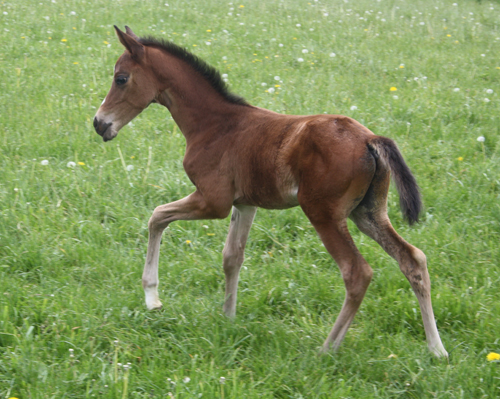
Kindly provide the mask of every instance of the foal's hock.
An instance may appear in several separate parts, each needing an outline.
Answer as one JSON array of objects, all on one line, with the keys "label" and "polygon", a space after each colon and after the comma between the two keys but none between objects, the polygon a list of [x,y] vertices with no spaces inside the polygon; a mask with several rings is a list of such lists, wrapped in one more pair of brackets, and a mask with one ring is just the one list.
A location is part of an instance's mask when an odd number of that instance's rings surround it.
[{"label": "foal's hock", "polygon": [[418,298],[429,348],[436,356],[447,356],[435,323],[430,294],[430,281],[424,253],[401,238],[393,228],[387,215],[387,198],[391,173],[398,189],[403,214],[410,224],[417,221],[421,206],[420,196],[416,182],[394,142],[387,138],[378,136],[351,118],[338,115],[297,116],[280,114],[250,105],[243,99],[231,93],[217,71],[188,51],[170,42],[148,38],[139,38],[126,26],[126,33],[115,27],[119,39],[126,50],[116,63],[112,86],[94,118],[94,127],[104,141],[112,140],[120,129],[152,103],[166,106],[185,137],[187,146],[183,164],[186,172],[196,188],[195,192],[185,198],[156,208],[149,222],[149,239],[146,261],[142,279],[148,310],[162,307],[158,294],[158,259],[162,232],[172,221],[224,218],[232,211],[228,237],[223,252],[223,265],[226,281],[224,312],[231,317],[235,316],[239,273],[244,257],[244,248],[257,208],[280,209],[300,206],[314,227],[326,248],[339,266],[346,288],[345,302],[333,327],[323,346],[323,351],[339,347],[361,303],[372,277],[372,269],[356,248],[347,228],[347,218],[351,218],[362,231],[381,245],[388,254],[396,259]]}]

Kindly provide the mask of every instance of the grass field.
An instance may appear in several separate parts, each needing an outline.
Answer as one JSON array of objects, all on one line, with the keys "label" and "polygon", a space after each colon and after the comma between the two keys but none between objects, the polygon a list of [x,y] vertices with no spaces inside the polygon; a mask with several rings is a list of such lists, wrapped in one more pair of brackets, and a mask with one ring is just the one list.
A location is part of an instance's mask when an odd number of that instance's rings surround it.
[{"label": "grass field", "polygon": [[[0,2],[0,382],[0,398],[476,398],[500,398],[500,363],[485,359],[489,352],[500,352],[500,58],[500,3],[487,1],[313,0],[223,2],[219,1],[145,1],[7,0]],[[425,208],[421,223],[410,228],[402,220],[395,190],[389,194],[390,217],[399,233],[426,253],[433,286],[433,305],[443,342],[450,354],[449,361],[436,360],[428,353],[418,303],[396,262],[350,224],[355,241],[375,272],[373,282],[339,353],[316,355],[342,305],[345,290],[339,272],[300,209],[258,212],[250,237],[241,278],[237,319],[229,322],[222,314],[224,282],[221,253],[229,220],[173,223],[164,234],[160,262],[160,295],[165,307],[159,312],[146,311],[140,279],[147,245],[147,221],[155,206],[187,196],[194,189],[181,168],[185,141],[165,108],[151,106],[123,130],[115,140],[104,144],[92,128],[92,118],[111,84],[113,67],[122,50],[112,25],[129,25],[138,35],[163,37],[188,48],[224,73],[232,90],[255,105],[290,114],[338,113],[353,117],[376,133],[395,139],[421,186]]]}]

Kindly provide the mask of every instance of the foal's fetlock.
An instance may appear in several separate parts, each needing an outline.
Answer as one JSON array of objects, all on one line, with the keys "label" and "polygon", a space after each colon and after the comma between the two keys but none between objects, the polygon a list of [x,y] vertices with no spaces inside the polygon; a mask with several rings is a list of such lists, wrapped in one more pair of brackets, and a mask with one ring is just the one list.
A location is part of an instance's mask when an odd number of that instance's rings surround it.
[{"label": "foal's fetlock", "polygon": [[157,286],[152,286],[148,287],[144,287],[146,305],[148,310],[156,310],[161,309],[163,305],[159,299],[158,293]]}]

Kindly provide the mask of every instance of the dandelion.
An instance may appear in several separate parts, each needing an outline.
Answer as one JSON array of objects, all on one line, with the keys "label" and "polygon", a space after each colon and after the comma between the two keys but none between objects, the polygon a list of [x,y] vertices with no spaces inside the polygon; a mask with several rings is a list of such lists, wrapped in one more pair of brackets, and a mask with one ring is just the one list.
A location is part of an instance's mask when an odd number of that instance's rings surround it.
[{"label": "dandelion", "polygon": [[104,41],[102,42],[106,45],[110,44],[106,41]]},{"label": "dandelion", "polygon": [[483,136],[479,136],[478,138],[477,136],[477,141],[480,142],[485,142],[485,137]]},{"label": "dandelion", "polygon": [[133,170],[134,168],[134,166],[132,165],[127,165],[126,168],[127,172],[129,172]]},{"label": "dandelion", "polygon": [[72,168],[76,166],[76,163],[72,161],[68,162],[66,166],[69,168]]},{"label": "dandelion", "polygon": [[78,162],[78,165],[83,166],[85,166],[85,163],[83,162]]},{"label": "dandelion", "polygon": [[191,241],[190,240],[186,240],[186,244],[189,244],[187,245],[191,244]]},{"label": "dandelion", "polygon": [[49,164],[49,161],[47,160],[42,160],[41,163],[41,165],[45,166]]},{"label": "dandelion", "polygon": [[211,32],[213,31],[209,29],[207,30],[205,31],[207,32]]},{"label": "dandelion", "polygon": [[397,88],[395,87],[390,87],[390,91],[397,91]]},{"label": "dandelion", "polygon": [[487,356],[487,360],[490,361],[500,361],[500,354],[494,352],[490,352]]},{"label": "dandelion", "polygon": [[302,58],[298,58],[297,60],[298,62],[302,62],[305,60]]},{"label": "dandelion", "polygon": [[308,52],[308,50],[307,49],[303,49],[302,52],[303,54],[307,54]]},{"label": "dandelion", "polygon": [[267,90],[266,91],[270,93],[271,93],[271,94],[275,92],[275,89],[272,87],[271,87]]},{"label": "dandelion", "polygon": [[274,80],[279,81],[281,79],[280,76],[276,76],[275,75]]},{"label": "dandelion", "polygon": [[351,109],[349,110],[354,111],[358,109],[358,107],[354,105],[349,108]]},{"label": "dandelion", "polygon": [[460,90],[460,88],[454,88],[453,91],[455,92],[459,92]]},{"label": "dandelion", "polygon": [[488,103],[489,101],[490,103],[490,99],[488,98],[484,98],[484,102]]},{"label": "dandelion", "polygon": [[67,42],[67,39],[63,38],[62,40],[61,38],[61,42]]},{"label": "dandelion", "polygon": [[463,161],[464,158],[460,156],[460,157],[457,158],[458,161]]},{"label": "dandelion", "polygon": [[332,53],[329,54],[329,56],[333,58],[334,56],[335,58],[336,54],[332,52]]},{"label": "dandelion", "polygon": [[183,380],[184,383],[189,383],[191,381],[190,377],[185,377]]},{"label": "dandelion", "polygon": [[221,384],[225,384],[226,380],[226,378],[224,377],[220,377],[219,382]]},{"label": "dandelion", "polygon": [[399,67],[400,69],[404,69],[405,67],[405,65],[404,64],[400,64]]},{"label": "dandelion", "polygon": [[493,92],[493,90],[491,89],[487,89],[486,92],[488,94],[492,94]]}]

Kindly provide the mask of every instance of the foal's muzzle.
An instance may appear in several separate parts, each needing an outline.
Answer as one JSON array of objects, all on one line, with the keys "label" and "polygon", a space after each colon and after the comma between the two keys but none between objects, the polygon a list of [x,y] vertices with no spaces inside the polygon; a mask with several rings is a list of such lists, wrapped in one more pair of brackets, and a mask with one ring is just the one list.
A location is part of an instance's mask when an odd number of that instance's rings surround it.
[{"label": "foal's muzzle", "polygon": [[111,139],[111,138],[104,137],[107,130],[111,127],[112,123],[106,123],[102,121],[99,121],[96,116],[93,121],[93,125],[97,133],[101,136],[102,136],[104,141],[112,140]]}]

